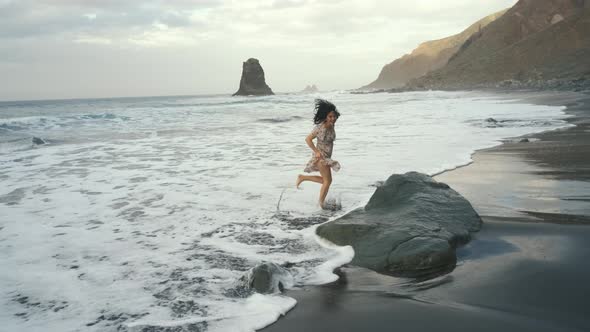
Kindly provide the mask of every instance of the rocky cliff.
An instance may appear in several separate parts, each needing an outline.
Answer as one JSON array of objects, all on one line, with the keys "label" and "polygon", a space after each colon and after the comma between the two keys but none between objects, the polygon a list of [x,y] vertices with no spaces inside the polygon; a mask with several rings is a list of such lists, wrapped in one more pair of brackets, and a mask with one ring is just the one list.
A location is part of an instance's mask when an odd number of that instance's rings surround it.
[{"label": "rocky cliff", "polygon": [[567,82],[586,81],[590,79],[590,0],[520,0],[501,17],[470,37],[450,59],[447,65],[424,76],[411,81],[406,87],[412,89],[460,89],[478,87],[513,85],[539,87],[552,82]]},{"label": "rocky cliff", "polygon": [[260,64],[258,59],[251,58],[244,62],[243,65],[242,75],[241,77],[239,89],[233,96],[242,95],[242,96],[253,95],[259,96],[262,95],[272,95],[274,94],[269,86],[266,84],[265,79],[264,71]]},{"label": "rocky cliff", "polygon": [[423,43],[410,53],[384,66],[376,80],[360,89],[383,89],[401,87],[410,80],[422,76],[431,71],[443,67],[452,55],[456,53],[462,44],[471,36],[504,14],[506,9],[488,16],[476,22],[460,33],[452,36],[437,40],[429,41]]}]

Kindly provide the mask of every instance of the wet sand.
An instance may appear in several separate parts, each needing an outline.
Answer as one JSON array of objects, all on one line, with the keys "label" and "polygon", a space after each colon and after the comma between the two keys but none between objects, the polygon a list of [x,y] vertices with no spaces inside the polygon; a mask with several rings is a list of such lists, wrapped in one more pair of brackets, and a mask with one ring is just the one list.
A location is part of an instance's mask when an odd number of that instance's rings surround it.
[{"label": "wet sand", "polygon": [[576,127],[526,136],[530,142],[520,142],[521,138],[508,139],[500,146],[475,152],[470,165],[436,175],[437,180],[448,184],[467,198],[482,217],[484,226],[468,245],[458,249],[458,265],[451,274],[427,281],[420,281],[383,276],[365,269],[347,266],[340,268],[340,281],[329,285],[290,290],[287,294],[297,299],[297,307],[263,331],[459,331],[467,330],[486,331],[590,331],[590,325],[590,264],[586,263],[590,255],[590,98],[586,95],[560,92],[526,93],[504,93],[508,99],[521,99],[545,105],[567,105],[568,121]]}]

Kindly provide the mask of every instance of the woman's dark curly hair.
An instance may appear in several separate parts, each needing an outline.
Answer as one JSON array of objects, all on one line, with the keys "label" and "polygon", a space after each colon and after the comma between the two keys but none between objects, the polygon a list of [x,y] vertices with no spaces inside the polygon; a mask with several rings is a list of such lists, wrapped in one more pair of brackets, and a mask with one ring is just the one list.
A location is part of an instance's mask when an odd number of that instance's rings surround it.
[{"label": "woman's dark curly hair", "polygon": [[314,124],[318,124],[324,121],[327,117],[330,112],[335,112],[336,118],[339,118],[340,114],[337,110],[335,105],[328,101],[323,99],[316,99],[315,101],[315,105]]}]

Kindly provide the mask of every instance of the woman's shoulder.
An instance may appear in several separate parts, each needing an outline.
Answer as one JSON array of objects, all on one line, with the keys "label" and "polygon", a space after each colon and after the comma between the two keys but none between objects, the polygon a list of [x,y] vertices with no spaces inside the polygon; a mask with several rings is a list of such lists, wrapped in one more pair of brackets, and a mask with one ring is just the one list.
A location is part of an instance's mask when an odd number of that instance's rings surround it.
[{"label": "woman's shoulder", "polygon": [[321,123],[314,124],[314,125],[313,129],[315,130],[319,130],[325,128],[324,123],[325,122],[319,122]]}]

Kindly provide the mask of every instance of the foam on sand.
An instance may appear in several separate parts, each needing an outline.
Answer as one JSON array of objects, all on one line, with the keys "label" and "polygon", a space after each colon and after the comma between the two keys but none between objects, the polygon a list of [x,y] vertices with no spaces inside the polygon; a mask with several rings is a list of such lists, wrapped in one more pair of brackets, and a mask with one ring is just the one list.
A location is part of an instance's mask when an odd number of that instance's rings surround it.
[{"label": "foam on sand", "polygon": [[[392,94],[353,95],[334,92],[321,95],[335,103],[343,115],[337,122],[334,154],[344,167],[335,177],[329,193],[341,202],[342,211],[322,211],[316,206],[320,185],[305,182],[300,190],[286,190],[277,213],[277,200],[286,186],[291,187],[310,156],[304,139],[312,128],[313,100],[305,95],[278,95],[259,98],[233,98],[221,96],[142,98],[107,100],[58,101],[0,105],[0,151],[15,139],[39,137],[51,143],[32,148],[14,149],[0,155],[0,293],[0,324],[9,331],[115,331],[147,324],[198,324],[199,329],[254,330],[276,319],[295,304],[293,299],[279,295],[246,294],[243,298],[231,295],[237,281],[251,268],[266,260],[289,268],[294,287],[335,281],[334,268],[351,260],[353,253],[350,248],[336,248],[316,239],[314,227],[357,206],[364,206],[375,189],[372,185],[394,173],[414,171],[432,174],[470,162],[473,150],[497,145],[501,139],[565,126],[563,108],[533,105],[465,92],[420,92]],[[504,125],[492,127],[482,125],[487,118],[495,118]]]}]

